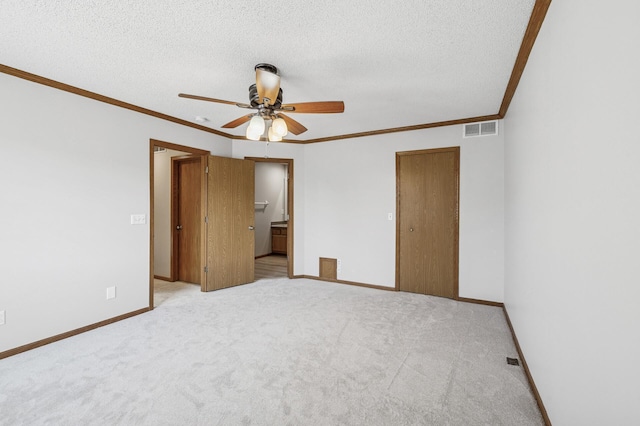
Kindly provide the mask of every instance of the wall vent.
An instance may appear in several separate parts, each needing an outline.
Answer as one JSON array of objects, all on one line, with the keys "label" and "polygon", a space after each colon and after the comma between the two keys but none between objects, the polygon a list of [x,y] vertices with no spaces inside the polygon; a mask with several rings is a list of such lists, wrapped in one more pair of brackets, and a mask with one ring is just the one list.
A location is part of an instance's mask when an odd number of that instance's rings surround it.
[{"label": "wall vent", "polygon": [[319,257],[319,278],[326,280],[337,280],[337,264],[338,260],[334,258],[327,258]]},{"label": "wall vent", "polygon": [[498,121],[490,121],[478,123],[465,124],[463,127],[463,137],[466,138],[472,137],[483,136],[498,135]]}]

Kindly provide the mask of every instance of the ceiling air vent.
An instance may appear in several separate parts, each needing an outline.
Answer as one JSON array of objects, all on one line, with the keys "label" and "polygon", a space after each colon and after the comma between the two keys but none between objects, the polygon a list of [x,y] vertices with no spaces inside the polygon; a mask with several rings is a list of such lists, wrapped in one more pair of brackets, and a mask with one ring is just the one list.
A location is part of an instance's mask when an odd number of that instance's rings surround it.
[{"label": "ceiling air vent", "polygon": [[498,121],[488,121],[488,122],[465,124],[463,127],[463,137],[465,138],[481,136],[498,135]]}]

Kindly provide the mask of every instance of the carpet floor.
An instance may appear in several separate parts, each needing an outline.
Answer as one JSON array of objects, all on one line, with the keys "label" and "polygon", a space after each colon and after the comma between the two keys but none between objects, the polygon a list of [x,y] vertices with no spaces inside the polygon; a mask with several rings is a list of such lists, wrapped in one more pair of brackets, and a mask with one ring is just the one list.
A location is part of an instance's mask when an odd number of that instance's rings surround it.
[{"label": "carpet floor", "polygon": [[0,425],[497,425],[540,425],[544,424],[521,367],[506,364],[506,357],[518,357],[502,309],[416,294],[377,290],[309,280],[265,279],[251,284],[204,294],[196,285],[156,281],[156,310],[0,361]]}]

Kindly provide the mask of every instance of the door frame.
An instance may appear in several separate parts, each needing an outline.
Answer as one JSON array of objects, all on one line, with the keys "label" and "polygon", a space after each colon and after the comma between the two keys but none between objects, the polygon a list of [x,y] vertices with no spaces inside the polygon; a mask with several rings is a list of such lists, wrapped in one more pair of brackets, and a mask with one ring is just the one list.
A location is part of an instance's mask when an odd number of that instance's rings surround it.
[{"label": "door frame", "polygon": [[418,155],[429,153],[448,152],[456,152],[456,185],[457,189],[456,210],[455,220],[456,224],[454,236],[455,254],[455,271],[454,294],[453,300],[459,300],[459,236],[460,214],[460,146],[448,147],[396,152],[396,159],[396,262],[395,287],[396,291],[400,291],[400,233],[401,229],[400,198],[401,183],[400,176],[400,160],[401,156]]},{"label": "door frame", "polygon": [[246,160],[251,160],[257,163],[264,163],[287,164],[288,168],[287,191],[288,204],[287,207],[287,213],[289,217],[287,233],[287,272],[288,278],[292,279],[294,277],[293,273],[294,255],[294,174],[294,159],[276,158],[252,157],[245,157]]},{"label": "door frame", "polygon": [[[149,236],[149,310],[154,310],[154,163],[155,159],[154,155],[154,146],[157,146],[169,149],[186,152],[194,155],[205,156],[210,155],[210,151],[167,142],[154,139],[150,139],[149,146],[150,195]],[[206,264],[206,227],[203,226],[204,218],[201,222],[201,282],[204,283],[206,279],[204,268]],[[201,201],[202,205],[206,205],[206,161],[201,160]]]}]

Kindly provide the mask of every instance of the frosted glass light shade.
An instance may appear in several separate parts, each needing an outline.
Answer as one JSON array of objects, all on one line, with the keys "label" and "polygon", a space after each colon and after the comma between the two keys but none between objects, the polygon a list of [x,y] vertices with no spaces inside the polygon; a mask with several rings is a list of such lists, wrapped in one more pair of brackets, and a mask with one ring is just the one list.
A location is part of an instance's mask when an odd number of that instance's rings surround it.
[{"label": "frosted glass light shade", "polygon": [[261,116],[257,115],[256,115],[251,118],[247,131],[252,133],[253,134],[263,135],[265,128],[265,124],[264,120]]},{"label": "frosted glass light shade", "polygon": [[265,125],[264,119],[260,115],[256,115],[251,118],[248,126],[246,131],[246,135],[247,139],[256,141],[260,139],[261,135],[264,133]]},{"label": "frosted glass light shade", "polygon": [[278,117],[272,122],[272,128],[274,133],[279,136],[282,137],[286,136],[288,132],[288,129],[286,123],[283,119]]},{"label": "frosted glass light shade", "polygon": [[264,103],[264,98],[268,98],[270,106],[276,102],[280,86],[280,77],[279,75],[260,68],[256,68],[256,85],[259,96],[259,102]]},{"label": "frosted glass light shade", "polygon": [[274,130],[274,127],[270,127],[268,133],[268,140],[271,142],[278,142],[282,141],[282,137],[276,134]]},{"label": "frosted glass light shade", "polygon": [[248,126],[246,132],[246,138],[250,140],[258,141],[259,140],[262,133],[258,133],[250,131],[252,130],[250,126]]}]

